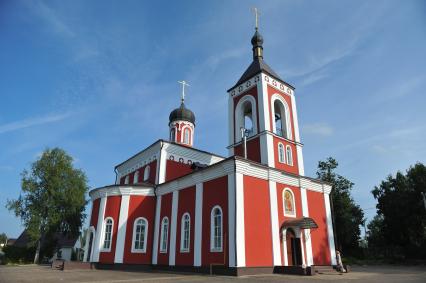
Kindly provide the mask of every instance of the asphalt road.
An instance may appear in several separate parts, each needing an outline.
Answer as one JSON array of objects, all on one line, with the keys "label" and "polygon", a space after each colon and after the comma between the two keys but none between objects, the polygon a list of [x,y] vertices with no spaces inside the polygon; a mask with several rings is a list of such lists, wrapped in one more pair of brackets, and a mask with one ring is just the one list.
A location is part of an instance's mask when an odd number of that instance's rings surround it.
[{"label": "asphalt road", "polygon": [[11,283],[20,282],[24,283],[29,282],[44,282],[48,283],[53,282],[104,283],[151,282],[161,283],[162,282],[272,282],[327,282],[331,281],[348,282],[398,283],[402,282],[419,283],[426,283],[426,266],[377,266],[361,267],[353,266],[351,272],[346,274],[333,273],[310,276],[284,275],[278,274],[237,277],[215,276],[191,274],[156,272],[133,272],[101,270],[67,270],[63,271],[53,270],[49,267],[33,265],[28,265],[24,266],[0,266],[0,282]]}]

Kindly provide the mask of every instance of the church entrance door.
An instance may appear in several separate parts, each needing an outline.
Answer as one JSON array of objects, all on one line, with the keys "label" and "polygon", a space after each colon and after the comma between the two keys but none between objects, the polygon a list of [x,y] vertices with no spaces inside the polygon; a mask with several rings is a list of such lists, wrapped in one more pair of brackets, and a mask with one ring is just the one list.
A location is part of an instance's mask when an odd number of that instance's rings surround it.
[{"label": "church entrance door", "polygon": [[288,263],[289,266],[300,265],[302,265],[301,244],[300,238],[296,238],[295,235],[294,231],[291,229],[287,229],[286,234],[287,255]]}]

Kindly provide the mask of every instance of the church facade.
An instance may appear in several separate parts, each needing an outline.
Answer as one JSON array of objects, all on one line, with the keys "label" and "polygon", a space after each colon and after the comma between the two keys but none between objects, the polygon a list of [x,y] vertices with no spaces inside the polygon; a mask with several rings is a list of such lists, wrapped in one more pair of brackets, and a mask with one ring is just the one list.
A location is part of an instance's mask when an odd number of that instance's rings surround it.
[{"label": "church facade", "polygon": [[263,60],[263,39],[257,29],[252,39],[253,61],[235,85],[228,90],[229,157],[224,157],[194,148],[195,114],[185,106],[184,96],[179,107],[171,112],[169,119],[169,140],[159,140],[115,167],[116,179],[115,184],[90,190],[92,208],[85,249],[84,260],[100,267],[120,268],[125,267],[142,267],[204,271],[213,270],[237,275],[247,273],[269,272],[322,265],[335,265],[335,250],[329,194],[331,190],[331,185],[304,175],[302,144],[300,138],[294,87],[282,80]]}]

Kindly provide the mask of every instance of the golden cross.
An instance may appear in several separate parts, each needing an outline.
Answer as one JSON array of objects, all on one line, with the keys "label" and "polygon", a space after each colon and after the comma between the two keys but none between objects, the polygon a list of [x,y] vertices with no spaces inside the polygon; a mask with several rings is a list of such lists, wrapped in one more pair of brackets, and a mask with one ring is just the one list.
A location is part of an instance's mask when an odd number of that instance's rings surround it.
[{"label": "golden cross", "polygon": [[182,96],[181,100],[183,104],[185,97],[185,86],[190,86],[187,82],[183,80],[184,81],[178,81],[178,83],[182,84]]},{"label": "golden cross", "polygon": [[258,29],[258,24],[259,18],[258,20],[260,13],[256,7],[253,7],[252,9],[255,15],[255,28]]}]

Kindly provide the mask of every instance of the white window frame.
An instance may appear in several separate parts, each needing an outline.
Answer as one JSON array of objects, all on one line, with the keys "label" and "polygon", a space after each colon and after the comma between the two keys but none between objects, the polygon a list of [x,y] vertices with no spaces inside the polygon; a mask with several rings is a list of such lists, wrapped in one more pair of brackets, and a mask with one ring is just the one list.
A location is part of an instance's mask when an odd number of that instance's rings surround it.
[{"label": "white window frame", "polygon": [[292,150],[290,145],[287,145],[286,148],[285,152],[286,156],[287,164],[291,166],[293,166],[293,157]]},{"label": "white window frame", "polygon": [[[185,144],[190,145],[191,143],[191,128],[188,126],[187,126],[183,128],[182,133],[182,142]],[[187,132],[187,136],[186,134]],[[186,139],[187,137],[187,141]]]},{"label": "white window frame", "polygon": [[[189,213],[187,212],[183,214],[181,220],[181,237],[180,250],[183,254],[184,253],[190,252],[190,247],[191,241],[190,243],[191,237],[191,218]],[[184,247],[185,239],[185,219],[186,215],[188,218],[188,240],[187,238],[188,247],[186,248]]]},{"label": "white window frame", "polygon": [[129,183],[129,175],[126,175],[124,183],[126,185],[130,184]]},{"label": "white window frame", "polygon": [[149,179],[150,175],[150,165],[147,165],[144,170],[144,176],[143,181],[147,181]]},{"label": "white window frame", "polygon": [[[285,188],[283,191],[282,195],[282,199],[283,207],[284,216],[292,217],[296,217],[296,203],[295,196],[293,192],[290,188]],[[290,192],[290,193],[292,197],[293,203],[293,207],[294,213],[287,213],[285,207],[285,193],[286,191]]]},{"label": "white window frame", "polygon": [[[160,245],[160,253],[167,253],[168,247],[169,233],[170,235],[169,227],[170,225],[169,220],[167,216],[164,216],[161,222],[161,228]],[[166,219],[167,221],[167,230],[166,239],[164,239],[165,235],[164,234],[164,223]],[[163,248],[163,244],[164,240],[166,240],[166,245],[164,250]]]},{"label": "white window frame", "polygon": [[133,184],[137,184],[139,180],[139,172],[140,171],[136,170],[133,177]]},{"label": "white window frame", "polygon": [[[287,139],[292,139],[292,130],[290,118],[290,109],[285,99],[280,95],[276,93],[272,95],[271,100],[271,110],[273,122],[272,124],[273,126],[273,133],[276,134],[275,111],[275,101],[278,100],[282,103],[285,113],[285,120],[286,124],[285,124],[287,135],[285,135],[281,136]],[[281,117],[281,122],[283,118],[284,117]]]},{"label": "white window frame", "polygon": [[285,159],[286,155],[285,148],[283,144],[284,143],[279,142],[278,145],[278,161],[281,163],[285,163],[286,157]]},{"label": "white window frame", "polygon": [[[103,231],[102,236],[103,241],[102,244],[101,252],[110,252],[112,247],[114,232],[114,220],[112,217],[108,217],[104,219]],[[111,236],[109,241],[110,243],[108,248],[105,248],[106,237],[106,233],[107,223],[108,220],[111,220]]]},{"label": "white window frame", "polygon": [[[135,219],[133,227],[132,245],[131,252],[134,253],[146,253],[147,244],[148,236],[148,229],[149,225],[147,219],[143,217],[139,217]],[[136,235],[137,223],[140,219],[141,220],[145,222],[145,227],[144,238],[143,247],[138,249],[135,248]]]},{"label": "white window frame", "polygon": [[175,142],[176,142],[176,128],[174,127],[172,127],[170,131],[170,141]]},{"label": "white window frame", "polygon": [[[213,207],[211,211],[210,232],[210,251],[213,252],[222,252],[223,250],[223,212],[222,208],[218,205],[217,205]],[[214,235],[215,237],[214,217],[214,211],[217,209],[219,209],[221,217],[220,234],[220,239],[221,239],[220,243],[220,247],[215,247],[215,242]]]},{"label": "white window frame", "polygon": [[258,133],[257,116],[257,107],[255,98],[251,95],[245,95],[244,97],[240,99],[235,109],[234,119],[235,123],[235,142],[239,142],[242,140],[241,133],[241,127],[244,127],[245,123],[244,118],[244,111],[243,107],[246,102],[249,102],[251,105],[252,115],[252,119],[253,131],[251,135],[252,136],[256,135]]}]

